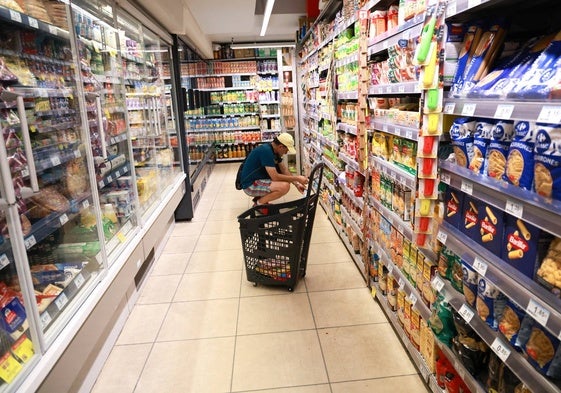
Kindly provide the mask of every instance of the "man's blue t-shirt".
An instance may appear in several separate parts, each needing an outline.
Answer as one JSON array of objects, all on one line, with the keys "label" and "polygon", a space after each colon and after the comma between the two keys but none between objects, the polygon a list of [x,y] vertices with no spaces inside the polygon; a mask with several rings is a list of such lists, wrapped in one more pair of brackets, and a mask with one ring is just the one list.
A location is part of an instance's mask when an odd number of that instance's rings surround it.
[{"label": "man's blue t-shirt", "polygon": [[272,145],[269,142],[258,146],[252,150],[244,163],[241,176],[242,182],[242,188],[244,189],[250,186],[255,180],[264,179],[271,179],[266,170],[266,167],[275,167],[276,163],[275,156]]}]

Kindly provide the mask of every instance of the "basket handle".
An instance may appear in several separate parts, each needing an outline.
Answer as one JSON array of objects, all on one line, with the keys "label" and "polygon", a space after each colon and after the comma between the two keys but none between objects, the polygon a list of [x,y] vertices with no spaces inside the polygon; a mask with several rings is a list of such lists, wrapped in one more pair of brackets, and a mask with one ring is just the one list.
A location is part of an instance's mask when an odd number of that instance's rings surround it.
[{"label": "basket handle", "polygon": [[313,167],[311,172],[309,176],[309,185],[307,189],[306,199],[307,198],[308,200],[311,194],[312,194],[312,190],[314,189],[314,180],[318,179],[317,180],[317,184],[316,185],[314,194],[318,194],[320,190],[323,173],[324,163],[320,162],[321,163],[318,163]]}]

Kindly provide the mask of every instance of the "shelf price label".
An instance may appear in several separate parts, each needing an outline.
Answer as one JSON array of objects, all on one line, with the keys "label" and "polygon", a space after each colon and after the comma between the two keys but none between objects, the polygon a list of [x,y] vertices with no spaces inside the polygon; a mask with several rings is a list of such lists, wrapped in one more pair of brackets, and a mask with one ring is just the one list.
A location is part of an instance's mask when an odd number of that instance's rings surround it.
[{"label": "shelf price label", "polygon": [[451,177],[449,173],[441,173],[441,178],[440,180],[444,183],[448,185],[450,185],[451,181]]},{"label": "shelf price label", "polygon": [[82,273],[77,274],[74,280],[74,283],[77,288],[77,289],[81,288],[85,281],[84,277],[83,277]]},{"label": "shelf price label", "polygon": [[51,162],[53,166],[57,166],[61,164],[61,162],[60,157],[56,156],[52,156],[50,159]]},{"label": "shelf price label", "polygon": [[454,1],[448,3],[446,14],[448,16],[452,16],[456,14],[457,13],[456,2]]},{"label": "shelf price label", "polygon": [[532,299],[530,299],[527,307],[526,312],[534,318],[540,324],[545,327],[547,323],[548,319],[550,315],[550,312],[537,302]]},{"label": "shelf price label", "polygon": [[35,235],[32,235],[30,236],[24,240],[24,243],[27,250],[28,250],[36,244],[36,240],[34,236]]},{"label": "shelf price label", "polygon": [[2,254],[0,257],[0,269],[4,268],[5,267],[10,264],[10,260],[9,259],[6,255],[7,254]]},{"label": "shelf price label", "polygon": [[476,104],[474,103],[467,103],[463,106],[461,114],[464,116],[473,116],[475,112],[476,108]]},{"label": "shelf price label", "polygon": [[58,35],[58,31],[56,27],[51,25],[48,26],[48,27],[50,34],[54,35]]},{"label": "shelf price label", "polygon": [[10,9],[9,11],[10,15],[10,19],[13,21],[20,23],[22,23],[22,18],[20,13],[16,11]]},{"label": "shelf price label", "polygon": [[87,209],[89,206],[89,202],[87,199],[83,201],[82,204],[83,209]]},{"label": "shelf price label", "polygon": [[48,312],[46,311],[41,314],[40,318],[43,329],[44,328],[49,325],[49,324],[52,320],[52,318]]},{"label": "shelf price label", "polygon": [[523,205],[520,203],[515,202],[511,200],[507,200],[506,202],[505,209],[506,212],[518,218],[522,218],[523,212]]},{"label": "shelf price label", "polygon": [[457,105],[453,102],[450,102],[445,104],[443,112],[446,114],[453,114],[455,109],[455,105]]},{"label": "shelf price label", "polygon": [[393,266],[392,264],[388,264],[387,269],[390,274],[393,272]]},{"label": "shelf price label", "polygon": [[32,28],[38,29],[38,23],[37,19],[33,18],[28,16],[28,22],[29,26],[34,27]]},{"label": "shelf price label", "polygon": [[511,351],[508,347],[502,340],[497,337],[493,342],[491,346],[491,348],[495,353],[501,360],[503,362],[505,362],[509,356],[511,352]]},{"label": "shelf price label", "polygon": [[80,150],[75,150],[74,152],[74,156],[75,158],[79,158],[81,157],[81,153]]},{"label": "shelf price label", "polygon": [[473,191],[473,183],[468,181],[463,180],[461,183],[461,191],[469,195],[472,195]]},{"label": "shelf price label", "polygon": [[447,238],[447,233],[442,231],[443,230],[439,230],[437,234],[437,240],[444,245],[446,244]]},{"label": "shelf price label", "polygon": [[416,295],[412,292],[409,295],[409,301],[411,302],[412,306],[415,306],[418,300]]},{"label": "shelf price label", "polygon": [[481,0],[468,0],[468,8],[472,8],[477,6],[481,4]]},{"label": "shelf price label", "polygon": [[398,281],[399,289],[403,290],[404,286],[405,286],[405,282],[404,282],[403,278],[400,277]]},{"label": "shelf price label", "polygon": [[62,214],[59,218],[60,224],[62,225],[66,224],[69,220],[68,216],[66,215],[68,214]]},{"label": "shelf price label", "polygon": [[62,291],[55,301],[55,303],[59,310],[62,310],[67,303],[68,303],[68,299],[65,293],[63,292]]},{"label": "shelf price label", "polygon": [[514,105],[512,105],[498,104],[494,116],[494,118],[503,119],[509,120],[511,117],[514,109]]},{"label": "shelf price label", "polygon": [[439,292],[444,288],[445,284],[438,274],[437,273],[431,282],[431,286],[438,292]]},{"label": "shelf price label", "polygon": [[405,91],[405,86],[403,85],[399,85],[398,88],[398,93],[404,93]]},{"label": "shelf price label", "polygon": [[488,268],[488,264],[478,257],[476,257],[473,264],[473,268],[476,272],[482,276],[485,276],[486,273]]},{"label": "shelf price label", "polygon": [[553,123],[557,123],[561,122],[561,106],[544,106],[540,112],[537,119],[537,122]]},{"label": "shelf price label", "polygon": [[458,312],[467,323],[469,323],[472,319],[475,313],[474,312],[471,308],[464,303],[460,308]]}]

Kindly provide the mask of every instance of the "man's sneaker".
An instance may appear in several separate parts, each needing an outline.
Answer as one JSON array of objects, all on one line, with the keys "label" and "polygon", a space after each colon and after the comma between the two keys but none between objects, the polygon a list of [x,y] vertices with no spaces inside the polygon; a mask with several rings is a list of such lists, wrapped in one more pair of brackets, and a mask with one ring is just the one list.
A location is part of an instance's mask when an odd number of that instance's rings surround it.
[{"label": "man's sneaker", "polygon": [[267,215],[269,214],[269,210],[266,204],[264,205],[260,205],[255,202],[253,206],[261,206],[257,209],[255,209],[256,216],[257,215]]}]

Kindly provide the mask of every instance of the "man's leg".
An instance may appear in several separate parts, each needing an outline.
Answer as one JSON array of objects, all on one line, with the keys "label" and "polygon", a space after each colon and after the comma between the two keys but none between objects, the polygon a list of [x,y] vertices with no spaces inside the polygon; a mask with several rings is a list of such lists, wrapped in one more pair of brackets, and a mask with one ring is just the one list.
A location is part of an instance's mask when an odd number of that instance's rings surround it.
[{"label": "man's leg", "polygon": [[290,188],[290,183],[281,181],[272,181],[270,185],[270,192],[267,194],[260,197],[257,201],[258,204],[266,204],[270,202],[278,199],[285,195],[289,192]]}]

